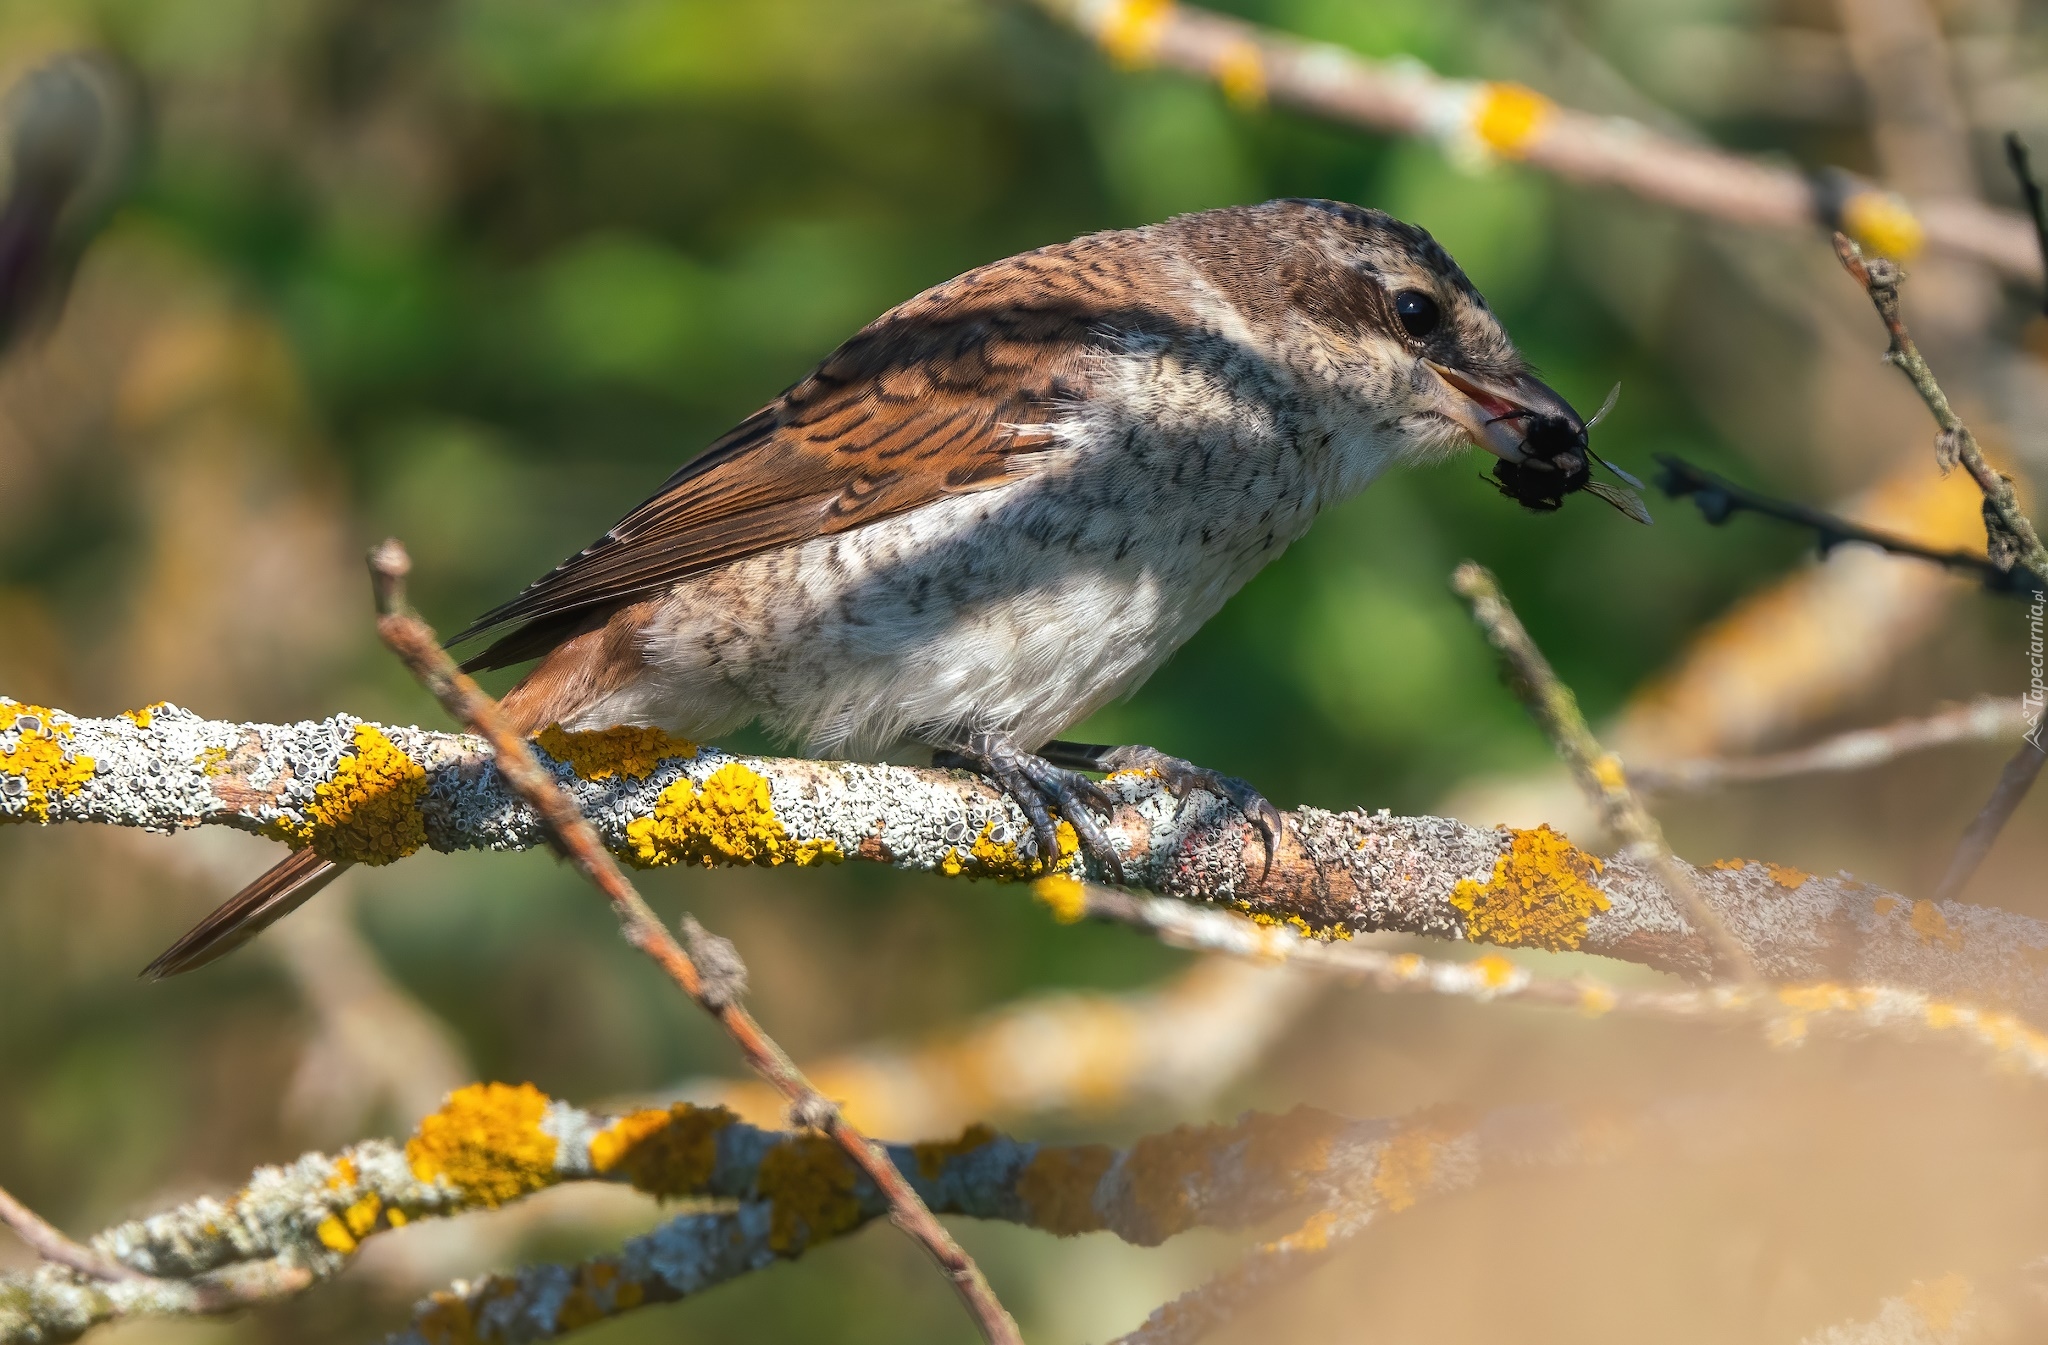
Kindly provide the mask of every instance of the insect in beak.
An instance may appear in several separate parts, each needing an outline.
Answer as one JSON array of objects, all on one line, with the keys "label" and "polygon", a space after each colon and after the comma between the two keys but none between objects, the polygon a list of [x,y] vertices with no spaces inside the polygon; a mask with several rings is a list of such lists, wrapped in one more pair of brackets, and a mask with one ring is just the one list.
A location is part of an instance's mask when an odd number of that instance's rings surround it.
[{"label": "insect in beak", "polygon": [[[1619,383],[1612,388],[1598,412],[1583,422],[1563,398],[1534,378],[1524,374],[1512,387],[1489,385],[1430,362],[1429,366],[1457,398],[1447,415],[1466,427],[1475,442],[1497,455],[1491,474],[1499,491],[1534,511],[1547,512],[1560,508],[1566,496],[1583,490],[1640,523],[1654,521],[1639,494],[1643,484],[1590,449],[1589,431],[1605,419],[1618,401]],[[1612,485],[1592,478],[1591,465],[1603,466],[1625,485]],[[1471,417],[1469,408],[1479,408],[1484,414]]]}]

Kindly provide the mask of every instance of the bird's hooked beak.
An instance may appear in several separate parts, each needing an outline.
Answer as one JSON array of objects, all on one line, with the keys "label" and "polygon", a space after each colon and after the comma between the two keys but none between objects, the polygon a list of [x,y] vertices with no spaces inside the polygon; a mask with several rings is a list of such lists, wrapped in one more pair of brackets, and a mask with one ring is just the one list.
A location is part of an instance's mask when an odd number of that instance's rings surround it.
[{"label": "bird's hooked beak", "polygon": [[1437,378],[1441,393],[1438,410],[1465,430],[1474,444],[1513,464],[1528,460],[1525,444],[1536,425],[1546,423],[1561,429],[1568,440],[1584,443],[1586,425],[1572,406],[1558,393],[1527,373],[1505,384],[1481,380],[1430,360],[1422,361]]}]

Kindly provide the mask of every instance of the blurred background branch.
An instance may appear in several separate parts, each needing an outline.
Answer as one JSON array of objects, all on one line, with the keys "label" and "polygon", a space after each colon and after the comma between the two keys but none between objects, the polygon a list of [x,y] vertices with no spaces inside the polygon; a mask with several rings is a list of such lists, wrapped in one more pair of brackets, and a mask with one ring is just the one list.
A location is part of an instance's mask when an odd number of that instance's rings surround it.
[{"label": "blurred background branch", "polygon": [[[652,484],[886,305],[980,261],[1076,233],[1270,195],[1324,195],[1379,205],[1434,231],[1574,402],[1629,384],[1598,448],[1629,466],[1661,453],[1941,549],[1982,544],[1981,495],[1930,467],[1911,392],[1871,357],[1869,319],[1798,210],[1759,230],[1408,135],[1381,136],[1233,84],[1111,65],[1028,7],[959,0],[395,4],[54,1],[0,12],[0,84],[78,58],[123,74],[141,110],[118,208],[55,255],[76,256],[0,367],[0,687],[102,715],[164,695],[222,721],[318,719],[342,708],[398,724],[428,713],[358,619],[360,547],[394,531],[416,539],[435,619],[461,620],[585,542]],[[1427,996],[1319,998],[1273,1027],[1246,966],[1206,979],[1157,942],[864,864],[821,870],[650,871],[648,895],[667,914],[688,906],[747,946],[763,1005],[805,1062],[912,1059],[934,1116],[982,1093],[992,1061],[1056,1107],[1017,1124],[1107,1138],[1306,1100],[1345,1114],[1754,1086],[1785,1102],[1774,1149],[1722,1163],[1630,1163],[1562,1185],[1502,1183],[1420,1211],[1415,1238],[1361,1243],[1219,1334],[1225,1340],[1325,1339],[1359,1328],[1430,1340],[1800,1339],[1949,1269],[2001,1268],[2047,1236],[2025,1179],[2041,1153],[2032,1103],[1940,1053],[1815,1040],[1795,1071],[1760,1064],[1746,1032],[1605,1022]],[[1252,780],[1274,799],[1555,826],[1594,846],[1599,823],[1488,668],[1441,575],[1467,553],[1498,573],[1605,740],[1631,763],[1745,759],[2027,685],[2026,614],[1931,566],[1842,548],[1815,564],[1797,538],[1668,518],[1642,538],[1583,511],[1524,519],[1460,468],[1392,477],[1309,536],[1089,737],[1149,741]],[[332,1011],[284,947],[148,992],[131,972],[272,851],[244,837],[0,827],[0,1182],[73,1229],[237,1186],[256,1163],[377,1124],[356,1111],[377,1070],[331,1051]],[[1982,0],[1919,5],[1913,59],[1944,65],[1877,79],[1840,4],[1445,0],[1243,0],[1237,16],[1452,92],[1519,85],[1593,119],[1624,118],[1670,144],[1727,147],[1824,206],[1932,201],[1877,144],[1908,82],[1947,86],[1950,172],[2011,223],[2001,134],[2048,139],[2048,45],[2036,7]],[[686,1024],[544,857],[419,855],[335,890],[388,982],[479,1071],[578,1097],[645,1095],[722,1067],[716,1037]],[[1681,854],[1763,853],[1821,874],[1846,868],[1895,892],[1931,892],[2013,740],[1660,803]],[[557,1263],[617,1245],[660,1217],[630,1192],[588,1184],[372,1240],[363,1273],[222,1327],[239,1341],[356,1342],[387,1330],[419,1287],[526,1257]],[[944,1341],[958,1330],[951,1301],[918,1260],[875,1238],[820,1252],[795,1279],[751,1275],[697,1301],[612,1322],[613,1339]],[[1994,463],[2028,485],[2048,456],[2040,295],[2006,269],[1932,247],[1913,262],[1918,332]],[[965,1228],[1035,1341],[1104,1340],[1218,1268],[1198,1236],[1150,1251]],[[2036,917],[2048,840],[2036,790],[1970,887]],[[1904,954],[1930,962],[1979,951],[1968,909],[1903,902],[1887,913]],[[1116,1023],[1175,1042],[1195,1086],[1168,1099],[1112,1057]],[[1252,1056],[1203,1080],[1199,1032],[1269,1023]],[[1810,967],[1837,978],[1852,938],[1823,905]],[[1520,950],[1526,974],[1583,975],[1575,956]],[[1835,886],[1782,887],[1750,866],[1768,901],[1797,906]],[[1035,1040],[946,1024],[1005,1021],[1010,1003]],[[1611,1269],[1598,1302],[1574,1291],[1591,1261]],[[1068,1068],[1095,1059],[1124,1092]]]}]

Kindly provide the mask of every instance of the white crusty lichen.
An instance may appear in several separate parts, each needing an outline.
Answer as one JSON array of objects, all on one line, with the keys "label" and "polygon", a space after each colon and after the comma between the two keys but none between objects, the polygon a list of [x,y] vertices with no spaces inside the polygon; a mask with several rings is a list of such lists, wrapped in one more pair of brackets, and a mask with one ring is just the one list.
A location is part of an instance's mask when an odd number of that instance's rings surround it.
[{"label": "white crusty lichen", "polygon": [[[1710,951],[1641,864],[1592,856],[1550,829],[1479,828],[1448,818],[1305,808],[1286,816],[1286,838],[1268,871],[1258,835],[1234,807],[1199,790],[1177,801],[1149,774],[1127,771],[1106,782],[1117,808],[1103,828],[1118,848],[1127,885],[1192,902],[1221,905],[1326,938],[1379,930],[1605,955],[1694,976],[1711,970]],[[217,824],[257,832],[349,862],[390,863],[419,848],[521,850],[544,840],[534,814],[507,788],[475,737],[368,723],[347,715],[280,726],[210,721],[166,704],[104,720],[0,700],[0,822],[93,822],[165,831]],[[1008,882],[1055,872],[1102,877],[1063,825],[1060,856],[1039,857],[1022,811],[985,782],[961,771],[740,756],[631,728],[587,734],[542,733],[537,744],[608,847],[634,865],[818,864],[863,859],[915,870]],[[1985,907],[1908,900],[1857,882],[1744,859],[1692,870],[1702,895],[1770,979],[1893,985],[1947,998],[2048,1012],[2048,924]]]}]

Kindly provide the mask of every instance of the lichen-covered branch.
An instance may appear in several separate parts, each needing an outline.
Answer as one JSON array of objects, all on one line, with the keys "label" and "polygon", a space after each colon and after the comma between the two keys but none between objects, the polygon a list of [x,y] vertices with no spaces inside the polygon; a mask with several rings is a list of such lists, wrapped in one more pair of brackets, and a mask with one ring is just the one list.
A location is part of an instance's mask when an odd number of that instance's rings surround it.
[{"label": "lichen-covered branch", "polygon": [[[891,1148],[893,1157],[935,1210],[1023,1224],[1062,1236],[1099,1230],[1148,1247],[1193,1227],[1240,1228],[1285,1215],[1307,1218],[1293,1235],[1255,1246],[1244,1263],[1166,1306],[1124,1340],[1155,1345],[1192,1341],[1232,1313],[1316,1265],[1379,1214],[1400,1212],[1433,1195],[1468,1186],[1488,1169],[1598,1162],[1648,1146],[1680,1150],[1726,1146],[1742,1127],[1728,1108],[1687,1099],[1629,1114],[1589,1117],[1581,1108],[1517,1106],[1473,1117],[1437,1111],[1401,1120],[1353,1121],[1307,1107],[1281,1115],[1250,1114],[1232,1125],[1181,1126],[1124,1148],[1028,1144],[973,1129],[951,1143]],[[871,1194],[827,1183],[822,1190],[838,1202],[800,1237],[779,1244],[775,1201],[741,1193],[737,1210],[688,1214],[610,1254],[572,1266],[544,1265],[467,1282],[420,1304],[410,1330],[394,1335],[388,1345],[467,1345],[471,1342],[544,1341],[650,1303],[673,1301],[762,1267],[874,1218],[880,1207]],[[811,1151],[829,1165],[839,1157]]]},{"label": "lichen-covered branch", "polygon": [[1036,0],[1040,6],[1086,33],[1122,64],[1157,64],[1213,80],[1236,102],[1253,105],[1268,101],[1331,120],[1387,133],[1434,139],[1459,158],[1503,158],[1521,161],[1569,180],[1618,188],[1648,200],[1720,221],[1781,229],[1840,227],[1876,250],[1905,258],[1925,246],[1980,260],[2018,278],[2038,278],[2041,264],[2027,219],[1955,196],[1909,204],[1892,193],[1834,171],[1818,176],[1670,136],[1636,121],[1567,108],[1519,84],[1443,78],[1411,58],[1376,62],[1333,44],[1308,41],[1207,10],[1166,0]]},{"label": "lichen-covered branch", "polygon": [[546,769],[525,737],[513,728],[496,701],[458,668],[435,633],[409,604],[405,592],[412,561],[395,537],[371,550],[369,565],[377,600],[379,636],[451,715],[490,744],[493,766],[544,825],[550,842],[609,901],[628,943],[652,959],[675,984],[722,1027],[754,1072],[788,1099],[792,1116],[839,1146],[889,1203],[892,1222],[922,1247],[948,1279],[988,1345],[1022,1345],[1020,1332],[975,1262],[923,1204],[888,1161],[831,1100],[816,1090],[788,1054],[765,1032],[742,1001],[747,988],[746,966],[732,943],[707,932],[691,914],[682,918],[680,943],[646,903],[571,796]]},{"label": "lichen-covered branch", "polygon": [[2009,1012],[1938,999],[1916,990],[1825,982],[1770,986],[1725,984],[1681,990],[1617,986],[1594,978],[1547,978],[1494,953],[1459,961],[1309,937],[1283,925],[1260,925],[1239,916],[1053,876],[1037,881],[1036,892],[1060,920],[1101,919],[1144,929],[1174,947],[1229,954],[1265,963],[1292,963],[1366,982],[1385,992],[1422,992],[1567,1009],[1595,1017],[1617,1012],[1693,1021],[1749,1022],[1759,1025],[1773,1046],[1795,1046],[1816,1030],[1837,1035],[1888,1034],[1909,1039],[1958,1039],[1978,1049],[2000,1068],[2048,1081],[2048,1036]]},{"label": "lichen-covered branch", "polygon": [[[801,1252],[889,1213],[883,1195],[840,1147],[819,1135],[755,1129],[721,1109],[680,1105],[610,1117],[551,1099],[529,1085],[478,1084],[458,1091],[402,1145],[378,1139],[260,1171],[230,1199],[203,1199],[98,1233],[90,1249],[136,1278],[105,1282],[54,1264],[0,1277],[0,1345],[72,1340],[96,1323],[132,1315],[216,1311],[233,1305],[217,1287],[243,1285],[235,1303],[285,1294],[341,1271],[365,1240],[414,1221],[497,1207],[566,1181],[617,1181],[663,1199],[732,1202],[732,1208],[694,1213],[575,1270],[544,1266],[480,1280],[423,1304],[406,1341],[541,1340],[645,1303],[667,1301]],[[885,1147],[892,1164],[935,1211],[1019,1223],[1061,1236],[1100,1230],[1148,1247],[1194,1227],[1233,1228],[1350,1199],[1398,1210],[1442,1185],[1474,1143],[1565,1146],[1576,1123],[1566,1109],[1530,1108],[1480,1122],[1353,1120],[1301,1107],[1283,1115],[1250,1114],[1234,1124],[1178,1128],[1119,1150],[1098,1144],[1050,1145],[1014,1140],[977,1126],[951,1141]],[[1613,1144],[1621,1132],[1605,1119],[1594,1142]]]},{"label": "lichen-covered branch", "polygon": [[[1107,782],[1118,803],[1106,826],[1122,853],[1129,885],[1331,935],[1381,930],[1526,947],[1579,950],[1694,976],[1709,969],[1710,952],[1645,867],[1623,857],[1603,862],[1550,829],[1484,829],[1446,818],[1304,808],[1288,817],[1287,841],[1262,881],[1263,842],[1238,811],[1199,792],[1182,806],[1147,776],[1130,772]],[[165,830],[226,824],[366,863],[391,862],[419,849],[528,849],[543,840],[536,817],[508,791],[473,737],[367,724],[348,715],[282,726],[210,721],[166,705],[104,720],[0,701],[0,822],[90,822]],[[613,852],[637,864],[814,864],[860,859],[958,877],[1034,879],[1052,868],[1087,877],[1086,860],[1070,851],[1048,866],[1033,852],[1028,823],[1007,799],[966,773],[850,763],[741,757],[676,742],[648,729],[541,735],[553,769]],[[1756,861],[1724,860],[1691,871],[1698,890],[1769,979],[1881,984],[2048,1017],[2048,923],[1982,906],[1909,900],[1842,876],[1824,877]]]},{"label": "lichen-covered branch", "polygon": [[1559,678],[1521,622],[1490,571],[1468,560],[1454,571],[1453,587],[1472,607],[1474,618],[1498,654],[1518,696],[1552,741],[1608,827],[1649,868],[1693,928],[1699,931],[1712,951],[1716,971],[1751,981],[1758,979],[1755,961],[1700,895],[1690,870],[1673,854],[1660,825],[1632,790],[1620,759],[1601,745],[1586,721],[1570,688]]}]

